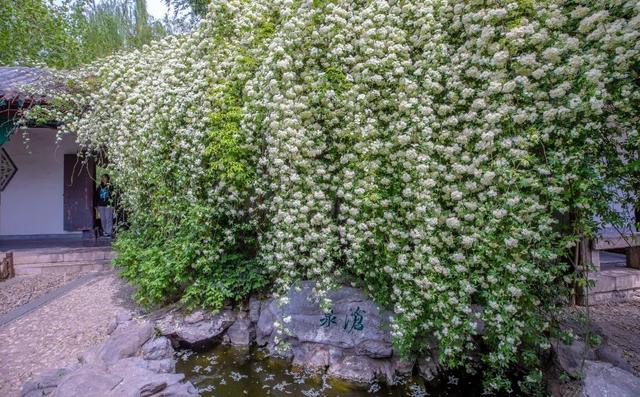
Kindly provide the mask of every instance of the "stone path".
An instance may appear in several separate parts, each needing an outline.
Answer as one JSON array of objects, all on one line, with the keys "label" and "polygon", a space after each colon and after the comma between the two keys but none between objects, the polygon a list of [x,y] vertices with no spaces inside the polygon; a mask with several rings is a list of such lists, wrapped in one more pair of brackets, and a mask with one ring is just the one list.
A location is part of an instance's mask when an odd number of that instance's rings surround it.
[{"label": "stone path", "polygon": [[21,384],[32,376],[46,369],[69,366],[77,363],[77,355],[105,339],[108,325],[113,319],[116,312],[123,309],[134,311],[136,306],[130,300],[131,288],[113,273],[109,272],[100,274],[87,283],[11,322],[0,327],[0,397],[12,397],[18,395]]},{"label": "stone path", "polygon": [[24,305],[51,291],[55,290],[75,279],[82,276],[84,273],[75,272],[73,273],[64,273],[42,274],[27,276],[19,276],[0,282],[0,315],[4,315],[16,308]]},{"label": "stone path", "polygon": [[98,273],[87,273],[55,289],[48,291],[41,295],[37,295],[24,304],[14,308],[6,313],[0,316],[0,327],[13,321],[62,296],[81,285],[96,277]]}]

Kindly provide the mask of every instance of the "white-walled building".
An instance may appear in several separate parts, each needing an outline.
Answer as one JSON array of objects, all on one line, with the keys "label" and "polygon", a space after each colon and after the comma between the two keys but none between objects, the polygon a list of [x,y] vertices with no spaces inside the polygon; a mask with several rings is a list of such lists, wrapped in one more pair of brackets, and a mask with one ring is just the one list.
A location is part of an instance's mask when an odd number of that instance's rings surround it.
[{"label": "white-walled building", "polygon": [[19,92],[19,84],[37,82],[43,72],[29,68],[0,68],[0,173],[0,239],[67,237],[79,236],[93,229],[95,220],[93,201],[95,190],[95,166],[93,162],[83,164],[78,158],[79,147],[74,135],[67,135],[58,140],[56,126],[35,126],[26,130],[14,129],[15,115],[22,109],[36,101]]}]

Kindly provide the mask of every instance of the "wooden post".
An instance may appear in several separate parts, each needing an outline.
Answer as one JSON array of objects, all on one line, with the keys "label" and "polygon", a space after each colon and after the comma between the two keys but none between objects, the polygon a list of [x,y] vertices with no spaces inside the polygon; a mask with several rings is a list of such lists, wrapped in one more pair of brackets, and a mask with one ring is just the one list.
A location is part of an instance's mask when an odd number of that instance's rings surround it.
[{"label": "wooden post", "polygon": [[583,270],[587,270],[589,265],[589,271],[600,271],[600,254],[598,250],[593,249],[592,242],[588,239],[582,239],[580,243],[580,265]]},{"label": "wooden post", "polygon": [[14,265],[13,252],[9,252],[8,254],[7,252],[7,257],[9,269],[9,277],[12,278],[15,276],[15,270]]},{"label": "wooden post", "polygon": [[632,268],[639,269],[640,269],[640,247],[635,246],[633,247],[629,247],[627,250],[626,260],[627,262],[627,266]]},{"label": "wooden post", "polygon": [[6,255],[0,252],[0,280],[2,280],[6,278],[8,278],[9,271],[8,270],[8,263],[6,260]]}]

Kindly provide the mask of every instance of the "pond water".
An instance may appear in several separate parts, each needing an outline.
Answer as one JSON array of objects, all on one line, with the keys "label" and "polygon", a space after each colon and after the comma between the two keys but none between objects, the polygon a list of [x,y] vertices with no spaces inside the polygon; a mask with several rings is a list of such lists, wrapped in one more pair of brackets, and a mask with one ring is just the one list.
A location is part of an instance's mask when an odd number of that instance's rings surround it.
[{"label": "pond water", "polygon": [[387,386],[381,383],[374,383],[366,385],[360,385],[349,383],[324,375],[311,373],[301,369],[291,368],[289,361],[270,357],[261,348],[240,348],[227,345],[219,345],[211,350],[204,352],[197,352],[186,350],[180,351],[176,371],[183,374],[196,386],[204,397],[240,397],[244,396],[255,397],[269,396],[280,397],[356,397],[372,396],[413,397],[433,396],[444,397],[470,397],[481,396],[482,388],[478,379],[464,379],[451,375],[446,375],[438,382],[426,384],[420,377],[408,377],[396,386]]}]

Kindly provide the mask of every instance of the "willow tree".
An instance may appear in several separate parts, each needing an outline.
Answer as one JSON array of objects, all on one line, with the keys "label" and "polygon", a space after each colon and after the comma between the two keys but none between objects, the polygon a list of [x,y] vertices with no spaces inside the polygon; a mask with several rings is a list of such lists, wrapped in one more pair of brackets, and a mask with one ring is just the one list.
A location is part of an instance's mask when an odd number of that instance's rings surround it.
[{"label": "willow tree", "polygon": [[71,67],[113,54],[118,51],[140,47],[166,35],[170,28],[149,16],[145,0],[106,0],[98,2],[91,0],[73,0],[59,3],[51,3],[44,0],[0,0],[0,65],[46,65],[54,67]]}]

